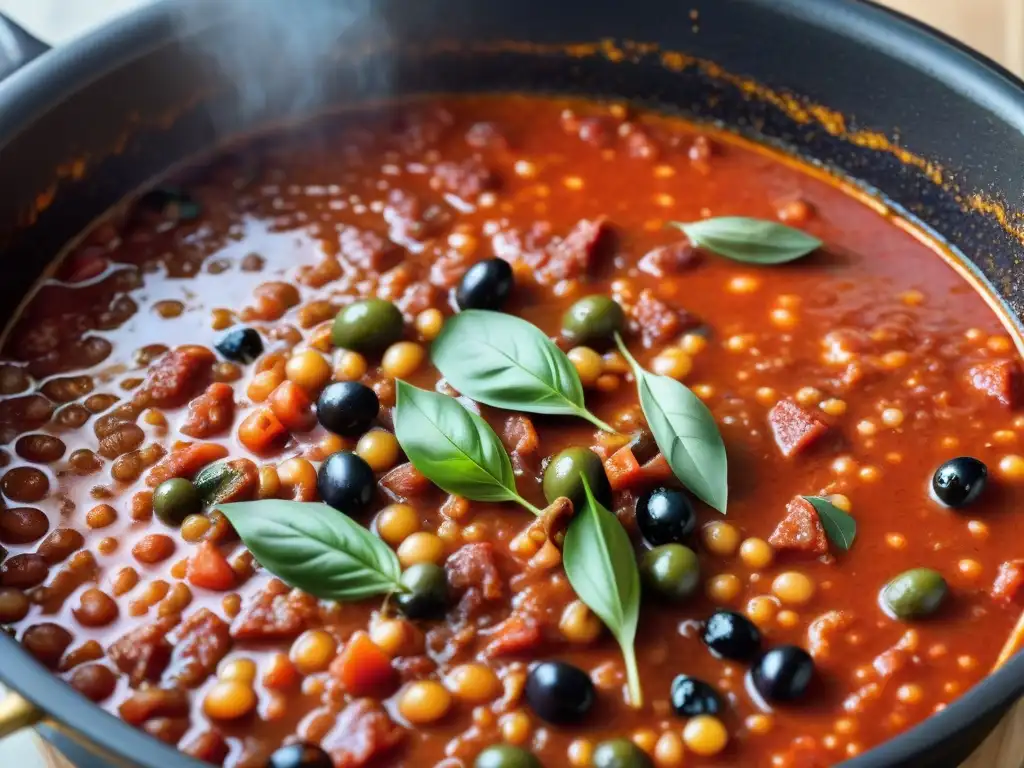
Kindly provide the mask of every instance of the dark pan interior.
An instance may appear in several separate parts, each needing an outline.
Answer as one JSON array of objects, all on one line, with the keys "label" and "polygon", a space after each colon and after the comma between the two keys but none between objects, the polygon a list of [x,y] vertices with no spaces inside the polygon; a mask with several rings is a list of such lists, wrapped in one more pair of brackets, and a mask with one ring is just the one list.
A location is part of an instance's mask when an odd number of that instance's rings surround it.
[{"label": "dark pan interior", "polygon": [[[168,168],[239,135],[332,106],[397,95],[457,91],[541,91],[613,97],[723,125],[840,172],[884,196],[961,253],[1018,317],[1024,307],[1024,270],[1013,270],[1022,252],[1021,215],[1013,208],[1024,200],[1024,90],[1012,76],[949,41],[932,36],[912,24],[857,0],[633,0],[431,0],[308,0],[302,12],[316,34],[294,32],[280,2],[185,2],[156,4],[76,44],[46,55],[0,85],[0,238],[6,270],[0,296],[8,318],[64,243],[120,198]],[[1009,668],[903,738],[850,762],[848,766],[953,766],[972,749],[1024,687],[1024,656],[1018,656]],[[155,768],[197,764],[166,751],[83,702],[0,635],[0,676],[96,742]]]}]

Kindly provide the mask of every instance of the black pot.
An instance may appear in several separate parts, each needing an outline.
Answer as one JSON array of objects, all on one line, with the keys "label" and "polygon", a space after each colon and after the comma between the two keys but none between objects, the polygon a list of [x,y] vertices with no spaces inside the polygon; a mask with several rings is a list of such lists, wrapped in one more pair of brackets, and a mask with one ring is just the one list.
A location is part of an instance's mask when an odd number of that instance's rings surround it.
[{"label": "black pot", "polygon": [[[301,3],[184,0],[149,6],[71,45],[43,54],[0,84],[0,237],[6,270],[0,300],[10,316],[62,246],[107,207],[157,174],[238,134],[346,101],[426,91],[505,90],[573,92],[624,98],[649,106],[716,122],[836,170],[886,198],[961,253],[962,268],[1017,329],[1024,302],[1023,272],[1012,269],[1024,241],[1018,207],[1024,198],[1024,84],[988,60],[904,18],[856,0],[566,0],[313,0]],[[201,766],[86,702],[0,633],[0,677],[103,760],[152,768]],[[1024,690],[1024,653],[917,728],[845,764],[851,768],[954,766],[972,750]],[[565,47],[569,44],[611,39],[614,45]],[[807,104],[824,104],[836,112],[808,111]],[[898,133],[901,151],[882,140]]]}]

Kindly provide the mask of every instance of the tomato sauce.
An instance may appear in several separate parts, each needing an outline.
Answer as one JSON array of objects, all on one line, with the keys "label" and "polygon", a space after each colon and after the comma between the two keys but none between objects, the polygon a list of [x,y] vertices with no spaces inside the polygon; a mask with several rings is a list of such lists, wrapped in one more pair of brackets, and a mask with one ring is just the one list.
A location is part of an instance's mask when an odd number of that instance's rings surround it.
[{"label": "tomato sauce", "polygon": [[[0,371],[2,455],[0,618],[34,655],[103,708],[217,766],[264,766],[281,744],[302,740],[326,749],[337,766],[469,766],[487,746],[505,742],[531,751],[545,766],[589,766],[602,740],[630,738],[656,767],[831,765],[894,737],[961,695],[990,671],[1021,613],[1024,458],[1016,346],[984,299],[947,263],[943,249],[836,179],[765,149],[682,121],[586,101],[490,95],[411,102],[340,114],[236,146],[110,214],[72,247],[8,329]],[[590,447],[605,461],[645,426],[631,370],[612,344],[577,353],[559,334],[564,312],[591,293],[611,297],[626,311],[625,344],[643,366],[681,380],[707,405],[722,434],[730,466],[727,516],[694,499],[698,525],[687,541],[701,563],[697,593],[677,605],[643,594],[636,645],[645,705],[628,705],[620,647],[575,595],[556,553],[546,558],[521,535],[535,520],[523,507],[451,498],[410,469],[392,437],[396,376],[431,391],[440,385],[427,355],[469,266],[497,256],[511,263],[515,284],[502,311],[523,317],[557,340],[581,371],[588,409],[623,435],[605,433],[583,420],[478,407],[511,452],[519,494],[541,509],[546,460],[568,446]],[[254,560],[220,513],[206,508],[168,526],[153,510],[155,487],[226,458],[238,469],[231,498],[317,500],[316,467],[339,450],[357,450],[379,481],[370,509],[353,517],[380,534],[402,560],[445,563],[453,600],[444,620],[408,621],[379,597],[342,605],[290,590]],[[701,639],[701,623],[719,608],[744,614],[760,630],[762,648],[797,645],[814,658],[814,680],[795,701],[768,704],[751,688],[748,663],[716,658]],[[825,243],[803,259],[773,267],[736,262],[692,244],[673,224],[741,215],[785,223]],[[522,694],[531,663],[568,661],[592,679],[596,703],[578,723],[560,727],[538,717]],[[366,355],[332,346],[330,324],[343,306],[369,296],[393,302],[404,316],[403,349]],[[329,380],[365,382],[380,398],[374,437],[338,436],[314,421],[311,405]],[[858,533],[849,549],[793,546],[808,524],[803,511],[778,533],[797,496],[822,496],[854,518]],[[878,595],[894,576],[922,566],[941,573],[949,589],[938,611],[901,620],[884,611]],[[957,511],[940,504],[930,490],[935,469],[959,455],[984,461],[989,477],[980,499]],[[673,713],[669,683],[682,673],[709,683],[723,703],[709,725]],[[650,475],[613,494],[611,507],[641,553],[637,498],[670,475]],[[263,349],[253,362],[227,360],[216,348],[230,329],[257,330]]]}]

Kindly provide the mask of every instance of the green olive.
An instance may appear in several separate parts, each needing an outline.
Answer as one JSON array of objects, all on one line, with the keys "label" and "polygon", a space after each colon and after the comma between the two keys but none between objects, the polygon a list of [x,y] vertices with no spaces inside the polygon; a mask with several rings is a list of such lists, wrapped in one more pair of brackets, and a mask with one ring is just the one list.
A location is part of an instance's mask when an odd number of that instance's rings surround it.
[{"label": "green olive", "polygon": [[489,747],[480,752],[474,762],[474,768],[542,768],[542,764],[533,753],[523,748],[507,744],[498,744]]},{"label": "green olive", "polygon": [[916,568],[905,571],[894,578],[882,590],[882,601],[886,610],[899,619],[911,619],[927,616],[939,609],[948,591],[947,585],[941,574],[931,568]]},{"label": "green olive", "polygon": [[620,738],[599,743],[595,749],[591,761],[593,768],[654,768],[651,759],[642,749],[628,739]]},{"label": "green olive", "polygon": [[199,494],[192,482],[183,478],[172,478],[161,483],[154,491],[152,500],[153,510],[157,517],[167,525],[178,526],[188,515],[199,512],[202,506]]},{"label": "green olive", "polygon": [[545,497],[550,504],[560,497],[568,497],[573,503],[574,507],[579,507],[585,502],[585,494],[580,476],[585,475],[592,492],[599,503],[609,507],[611,503],[611,489],[600,458],[590,449],[582,447],[571,447],[560,452],[551,459],[544,471],[542,486]]},{"label": "green olive", "polygon": [[625,315],[621,306],[609,297],[601,295],[590,295],[576,301],[563,316],[562,323],[563,334],[574,343],[595,345],[610,342],[616,332],[621,332],[625,322]]},{"label": "green olive", "polygon": [[361,352],[378,352],[395,342],[401,339],[403,331],[403,318],[401,313],[393,303],[382,299],[367,299],[354,302],[346,306],[337,314],[332,327],[332,341],[335,346]]},{"label": "green olive", "polygon": [[395,595],[395,602],[398,608],[403,614],[412,619],[435,619],[443,617],[449,603],[449,591],[444,569],[432,563],[419,563],[411,566],[402,573],[399,581],[406,590]]},{"label": "green olive", "polygon": [[689,597],[697,590],[700,580],[700,569],[697,556],[691,548],[677,543],[670,543],[653,548],[642,555],[639,566],[641,577],[646,587],[655,593],[671,601],[680,601]]}]

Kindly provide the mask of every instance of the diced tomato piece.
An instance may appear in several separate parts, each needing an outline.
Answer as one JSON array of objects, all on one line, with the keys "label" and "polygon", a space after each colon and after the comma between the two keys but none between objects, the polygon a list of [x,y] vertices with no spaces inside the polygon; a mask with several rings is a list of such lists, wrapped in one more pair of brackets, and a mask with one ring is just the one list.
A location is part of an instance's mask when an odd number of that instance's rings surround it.
[{"label": "diced tomato piece", "polygon": [[489,542],[467,543],[449,556],[445,563],[445,570],[448,582],[452,589],[459,591],[474,587],[480,589],[483,597],[489,600],[500,599],[504,594],[504,584],[496,562],[496,557],[493,545]]},{"label": "diced tomato piece", "polygon": [[671,467],[666,458],[663,454],[659,453],[641,466],[643,480],[645,483],[653,485],[669,481],[674,475]]},{"label": "diced tomato piece", "polygon": [[206,608],[202,608],[189,616],[176,630],[177,637],[174,643],[173,669],[175,681],[185,687],[193,688],[199,685],[215,670],[218,663],[228,652],[232,643],[227,622]]},{"label": "diced tomato piece", "polygon": [[330,666],[330,674],[339,681],[345,692],[352,696],[361,697],[383,698],[393,692],[398,685],[399,679],[388,655],[372,641],[366,632],[358,631],[351,636],[341,653],[334,659]]},{"label": "diced tomato piece", "polygon": [[1018,600],[1022,595],[1021,587],[1024,586],[1024,559],[1017,559],[1004,562],[999,566],[999,570],[991,591],[991,595],[994,599],[1010,602]]},{"label": "diced tomato piece", "polygon": [[174,407],[182,405],[202,386],[216,358],[212,351],[204,347],[196,345],[186,345],[167,352],[151,368],[139,392],[148,398],[148,403],[160,407]]},{"label": "diced tomato piece", "polygon": [[431,482],[411,464],[407,462],[392,469],[379,480],[379,485],[386,490],[393,496],[402,499],[413,498],[421,496],[431,488]]},{"label": "diced tomato piece", "polygon": [[631,487],[639,482],[643,476],[643,470],[632,451],[632,446],[626,445],[614,452],[604,463],[604,469],[611,487],[613,491],[621,490]]},{"label": "diced tomato piece", "polygon": [[812,621],[807,630],[807,650],[817,663],[821,663],[831,658],[833,650],[841,635],[854,621],[852,612],[841,610],[830,610],[820,615]]},{"label": "diced tomato piece", "polygon": [[271,579],[266,587],[248,600],[232,625],[232,635],[235,639],[269,641],[294,639],[309,627],[318,614],[318,604],[316,598],[300,590],[292,589],[277,579]]},{"label": "diced tomato piece", "polygon": [[271,690],[286,690],[295,686],[300,678],[299,672],[286,653],[275,653],[271,658],[262,677],[263,686]]},{"label": "diced tomato piece", "polygon": [[528,417],[516,414],[506,420],[502,436],[504,444],[511,454],[513,465],[518,473],[530,469],[535,461],[539,447],[539,438],[532,422]]},{"label": "diced tomato piece", "polygon": [[261,408],[252,412],[240,425],[238,431],[238,438],[243,445],[254,453],[261,455],[270,454],[282,446],[289,436],[288,430],[271,408]]},{"label": "diced tomato piece", "polygon": [[179,477],[192,478],[200,469],[209,464],[224,458],[228,455],[228,448],[215,443],[196,443],[187,445],[173,452],[155,465],[147,476],[146,481],[150,487],[155,487],[166,480]]},{"label": "diced tomato piece", "polygon": [[491,640],[486,647],[485,654],[490,657],[526,654],[537,649],[543,641],[543,634],[539,623],[533,616],[513,614],[493,629]]},{"label": "diced tomato piece", "polygon": [[271,393],[268,400],[271,411],[288,430],[301,432],[310,430],[316,423],[316,418],[311,409],[312,401],[302,388],[290,380],[286,380],[277,386]]},{"label": "diced tomato piece", "polygon": [[406,730],[395,724],[379,703],[366,699],[356,699],[347,705],[337,718],[332,729],[321,739],[320,746],[330,754],[335,768],[365,768],[372,764],[381,765],[379,758],[397,746],[405,738]]},{"label": "diced tomato piece", "polygon": [[1020,366],[1016,361],[1003,359],[985,362],[971,367],[967,372],[967,379],[970,386],[987,396],[1010,408],[1016,407],[1019,402],[1022,388],[1022,379]]},{"label": "diced tomato piece", "polygon": [[792,401],[782,399],[769,411],[768,421],[776,443],[782,454],[788,458],[806,450],[828,432],[828,425]]},{"label": "diced tomato piece", "polygon": [[190,402],[188,415],[185,423],[181,428],[182,433],[195,438],[207,438],[221,433],[229,429],[233,420],[235,408],[233,388],[224,382],[215,382],[209,386],[203,394]]},{"label": "diced tomato piece", "polygon": [[787,504],[787,515],[778,525],[769,538],[769,542],[776,550],[788,550],[819,557],[828,553],[828,540],[819,516],[817,512],[810,503],[801,497],[796,497]]},{"label": "diced tomato piece", "polygon": [[189,558],[186,573],[187,579],[192,585],[216,591],[226,591],[232,589],[236,586],[237,579],[235,573],[222,553],[212,542],[204,541],[199,546],[194,554]]},{"label": "diced tomato piece", "polygon": [[131,687],[137,687],[146,681],[157,681],[170,662],[173,647],[166,636],[174,621],[168,617],[130,631],[116,640],[108,649],[108,656],[121,671],[128,676]]}]

